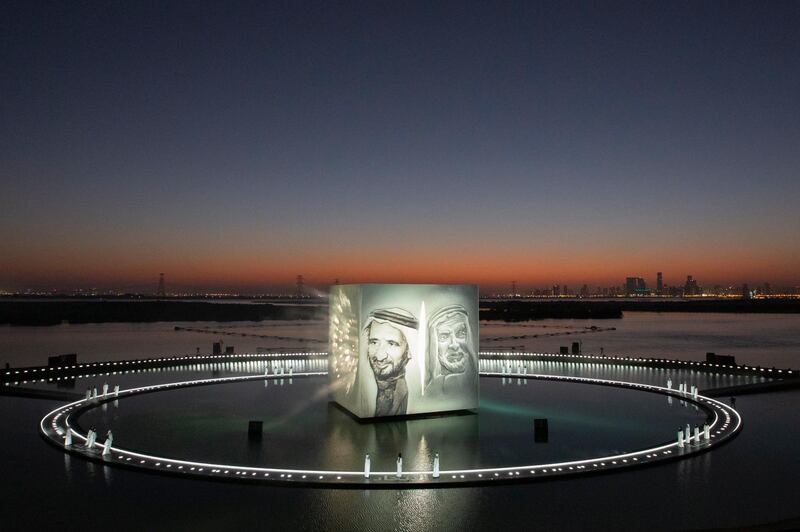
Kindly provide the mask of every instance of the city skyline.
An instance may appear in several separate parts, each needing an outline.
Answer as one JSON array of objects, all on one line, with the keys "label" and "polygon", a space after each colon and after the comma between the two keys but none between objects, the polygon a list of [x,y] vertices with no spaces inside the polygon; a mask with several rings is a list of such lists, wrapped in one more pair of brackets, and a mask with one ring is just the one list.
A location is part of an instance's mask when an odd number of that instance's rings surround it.
[{"label": "city skyline", "polygon": [[[543,297],[558,296],[590,297],[603,296],[617,297],[624,296],[656,296],[673,297],[718,295],[723,296],[740,296],[743,290],[752,295],[769,296],[800,295],[800,286],[774,284],[769,281],[745,281],[738,283],[724,284],[700,281],[690,274],[681,279],[664,282],[663,272],[658,272],[652,277],[626,277],[618,282],[594,284],[579,281],[574,283],[557,281],[538,283],[511,281],[504,283],[488,285],[479,285],[482,297],[497,296]],[[123,286],[119,285],[29,286],[10,290],[0,287],[0,295],[127,295],[165,297],[207,296],[214,297],[237,296],[276,296],[287,297],[299,295],[319,297],[327,297],[328,287],[339,284],[359,284],[339,277],[326,282],[307,278],[303,275],[295,276],[293,283],[253,286],[224,286],[208,287],[187,285],[180,282],[174,284],[165,282],[165,274],[161,273],[155,283]],[[303,279],[298,286],[298,277]]]},{"label": "city skyline", "polygon": [[0,290],[95,287],[149,290],[159,272],[166,272],[169,285],[206,290],[271,290],[291,287],[299,272],[313,285],[347,282],[475,283],[496,290],[515,280],[521,285],[618,285],[626,276],[665,272],[672,283],[690,274],[706,284],[800,286],[800,236],[798,220],[800,151],[800,6],[792,3],[743,4],[709,3],[554,5],[536,3],[336,6],[324,3],[255,6],[117,4],[54,6],[10,2],[3,23],[0,179],[4,204],[0,212]]}]

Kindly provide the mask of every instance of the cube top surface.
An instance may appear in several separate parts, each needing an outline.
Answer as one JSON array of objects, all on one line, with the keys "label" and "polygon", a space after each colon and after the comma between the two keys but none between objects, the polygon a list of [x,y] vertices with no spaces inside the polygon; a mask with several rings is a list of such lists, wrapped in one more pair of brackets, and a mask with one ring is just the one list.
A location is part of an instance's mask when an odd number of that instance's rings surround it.
[{"label": "cube top surface", "polygon": [[478,360],[478,285],[388,284],[333,285],[330,295],[330,352],[329,375],[332,399],[359,418],[387,417],[442,412],[477,408],[479,395]]}]

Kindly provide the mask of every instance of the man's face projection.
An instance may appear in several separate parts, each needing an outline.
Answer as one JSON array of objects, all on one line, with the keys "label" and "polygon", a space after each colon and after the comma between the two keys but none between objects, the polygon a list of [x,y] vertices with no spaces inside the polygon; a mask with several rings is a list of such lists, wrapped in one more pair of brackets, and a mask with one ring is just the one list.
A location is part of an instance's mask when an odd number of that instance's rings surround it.
[{"label": "man's face projection", "polygon": [[466,320],[463,316],[456,316],[455,318],[439,325],[436,328],[436,335],[438,346],[437,355],[441,365],[448,373],[462,373],[465,371],[468,358],[470,355],[468,332]]},{"label": "man's face projection", "polygon": [[374,322],[370,325],[368,341],[368,359],[377,380],[388,380],[402,373],[408,360],[408,346],[404,335],[399,329],[389,324]]}]

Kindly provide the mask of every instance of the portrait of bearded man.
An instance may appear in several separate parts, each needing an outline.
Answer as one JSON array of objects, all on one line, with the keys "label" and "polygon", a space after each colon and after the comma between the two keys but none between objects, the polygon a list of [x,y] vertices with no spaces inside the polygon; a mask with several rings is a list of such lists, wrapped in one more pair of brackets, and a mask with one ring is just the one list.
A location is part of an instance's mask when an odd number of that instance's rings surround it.
[{"label": "portrait of bearded man", "polygon": [[406,380],[406,367],[411,358],[411,338],[418,327],[418,322],[412,314],[400,308],[389,308],[372,311],[365,327],[367,350],[367,360],[374,376],[377,388],[374,417],[401,415],[408,413],[408,386]]},{"label": "portrait of bearded man", "polygon": [[460,305],[448,305],[432,315],[428,323],[428,340],[427,344],[425,396],[430,399],[440,396],[464,394],[475,394],[478,376],[477,365],[477,353],[473,346],[473,338],[466,309]]}]

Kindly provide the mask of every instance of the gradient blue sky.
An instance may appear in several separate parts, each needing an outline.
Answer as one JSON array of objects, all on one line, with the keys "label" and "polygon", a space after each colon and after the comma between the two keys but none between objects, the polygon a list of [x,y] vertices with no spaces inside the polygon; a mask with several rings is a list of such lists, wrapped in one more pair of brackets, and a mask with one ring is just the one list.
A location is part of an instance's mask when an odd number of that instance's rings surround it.
[{"label": "gradient blue sky", "polygon": [[620,284],[626,275],[643,275],[653,282],[658,270],[673,284],[693,273],[703,284],[753,282],[800,285],[800,2],[627,2],[310,3],[294,2],[5,2],[0,9],[2,52],[0,91],[1,289],[90,286],[148,289],[163,270],[174,287],[263,289],[292,284],[297,273],[320,287],[333,281],[470,281],[486,286],[568,284]]}]

